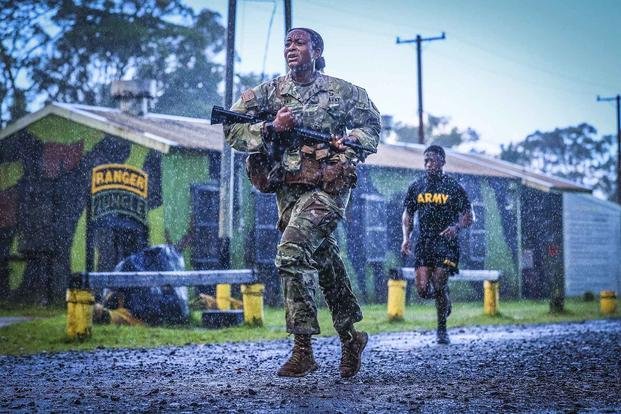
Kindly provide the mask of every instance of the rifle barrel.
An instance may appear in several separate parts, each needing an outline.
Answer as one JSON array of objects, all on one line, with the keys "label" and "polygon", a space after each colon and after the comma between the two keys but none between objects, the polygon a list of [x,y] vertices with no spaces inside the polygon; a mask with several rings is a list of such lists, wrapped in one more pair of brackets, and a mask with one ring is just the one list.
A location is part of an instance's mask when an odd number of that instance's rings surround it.
[{"label": "rifle barrel", "polygon": [[[236,123],[254,123],[267,120],[259,117],[255,117],[237,112],[227,110],[219,106],[213,106],[211,114],[211,124],[221,124],[228,125]],[[307,128],[299,127],[294,127],[293,131],[298,137],[316,142],[327,143],[331,143],[332,136],[329,134]],[[358,143],[350,141],[345,141],[345,145],[357,151],[364,151],[364,148]]]}]

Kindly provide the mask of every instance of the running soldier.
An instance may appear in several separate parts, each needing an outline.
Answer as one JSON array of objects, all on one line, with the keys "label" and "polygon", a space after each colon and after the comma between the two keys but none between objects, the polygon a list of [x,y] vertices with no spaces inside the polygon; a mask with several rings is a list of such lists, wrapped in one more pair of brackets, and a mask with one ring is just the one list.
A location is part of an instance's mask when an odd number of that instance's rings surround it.
[{"label": "running soldier", "polygon": [[402,216],[402,229],[403,239],[401,249],[402,254],[407,255],[411,254],[410,241],[413,225],[414,214],[418,211],[419,235],[415,248],[416,289],[420,297],[426,299],[435,298],[437,313],[437,343],[442,344],[450,344],[446,328],[446,321],[451,312],[451,305],[448,287],[448,277],[457,273],[460,256],[458,234],[460,230],[469,227],[474,220],[471,205],[464,188],[452,178],[442,173],[445,162],[445,153],[442,147],[433,144],[424,150],[424,166],[427,173],[409,186],[404,203],[404,210]]},{"label": "running soldier", "polygon": [[[355,375],[360,368],[362,352],[368,342],[368,334],[354,329],[354,324],[362,319],[362,312],[353,293],[333,232],[344,216],[351,189],[356,183],[355,165],[377,150],[380,130],[380,114],[363,89],[343,80],[324,75],[323,39],[316,31],[305,28],[294,28],[287,33],[284,50],[288,73],[244,92],[231,109],[237,112],[264,117],[272,121],[253,124],[233,124],[225,127],[226,140],[235,149],[250,153],[246,168],[253,185],[265,192],[275,192],[279,216],[278,228],[282,233],[277,249],[275,263],[282,283],[285,300],[286,330],[295,337],[291,356],[278,371],[278,376],[301,377],[317,369],[311,343],[311,336],[320,333],[315,298],[317,279],[332,315],[333,324],[341,339],[340,375],[345,378]],[[333,138],[331,144],[318,144],[311,142],[299,142],[291,132],[294,127],[303,127],[331,134]],[[349,141],[359,144],[364,150],[356,151],[346,145]],[[273,151],[275,141],[279,143],[283,151]]]}]

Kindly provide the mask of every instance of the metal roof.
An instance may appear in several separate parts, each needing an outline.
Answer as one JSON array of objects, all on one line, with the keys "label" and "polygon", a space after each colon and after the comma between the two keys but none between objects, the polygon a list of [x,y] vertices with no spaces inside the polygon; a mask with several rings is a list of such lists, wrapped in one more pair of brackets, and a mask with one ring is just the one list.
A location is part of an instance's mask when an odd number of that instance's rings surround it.
[{"label": "metal roof", "polygon": [[118,109],[84,105],[59,103],[55,102],[47,105],[41,110],[23,117],[0,132],[0,139],[12,134],[26,127],[30,124],[51,114],[63,117],[115,136],[121,137],[144,146],[167,154],[171,148],[185,148],[199,150],[208,150],[221,151],[223,140],[222,125],[210,125],[208,120],[151,113],[141,116],[133,116],[122,112]]},{"label": "metal roof", "polygon": [[[40,110],[24,117],[0,131],[0,139],[12,134],[47,115],[54,114],[167,154],[172,148],[221,151],[223,140],[222,125],[211,125],[208,120],[202,119],[149,113],[144,116],[134,116],[120,111],[119,109],[75,104],[51,103]],[[464,154],[446,149],[446,164],[444,170],[450,173],[500,177],[519,180],[524,185],[546,191],[560,191],[591,192],[591,189],[564,179],[531,171],[522,166],[479,154]],[[425,146],[418,144],[392,144],[380,143],[377,153],[368,157],[365,164],[392,168],[423,169],[423,153]]]}]

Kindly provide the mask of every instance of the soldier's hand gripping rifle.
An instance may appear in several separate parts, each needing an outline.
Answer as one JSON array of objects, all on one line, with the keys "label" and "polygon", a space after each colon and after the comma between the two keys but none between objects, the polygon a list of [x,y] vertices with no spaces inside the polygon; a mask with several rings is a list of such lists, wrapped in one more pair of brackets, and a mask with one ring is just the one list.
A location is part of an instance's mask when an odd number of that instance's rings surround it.
[{"label": "soldier's hand gripping rifle", "polygon": [[[254,123],[266,121],[272,121],[266,117],[252,116],[227,110],[218,106],[214,106],[211,113],[211,124],[221,124],[228,125],[238,123]],[[303,142],[309,142],[331,144],[333,138],[330,134],[317,131],[312,129],[300,127],[294,127],[293,130],[288,132],[293,134],[298,141]],[[353,149],[359,154],[364,154],[364,148],[359,143],[349,140],[344,140],[343,144]]]}]

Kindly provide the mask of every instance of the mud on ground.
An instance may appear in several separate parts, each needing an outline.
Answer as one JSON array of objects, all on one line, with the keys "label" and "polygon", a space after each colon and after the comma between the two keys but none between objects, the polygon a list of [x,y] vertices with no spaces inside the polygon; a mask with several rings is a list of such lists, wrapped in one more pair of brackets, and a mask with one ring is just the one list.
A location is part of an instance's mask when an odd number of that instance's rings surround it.
[{"label": "mud on ground", "polygon": [[156,349],[122,350],[102,349],[90,352],[72,352],[21,357],[0,356],[0,411],[23,412],[126,412],[130,411],[203,412],[461,412],[621,412],[621,319],[566,324],[523,326],[474,327],[449,330],[453,344],[446,346],[436,345],[433,332],[414,332],[371,335],[360,373],[350,381],[338,377],[339,344],[337,338],[320,338],[314,342],[315,354],[321,370],[301,379],[285,379],[274,376],[276,369],[288,356],[292,340],[210,345],[191,345]]}]

